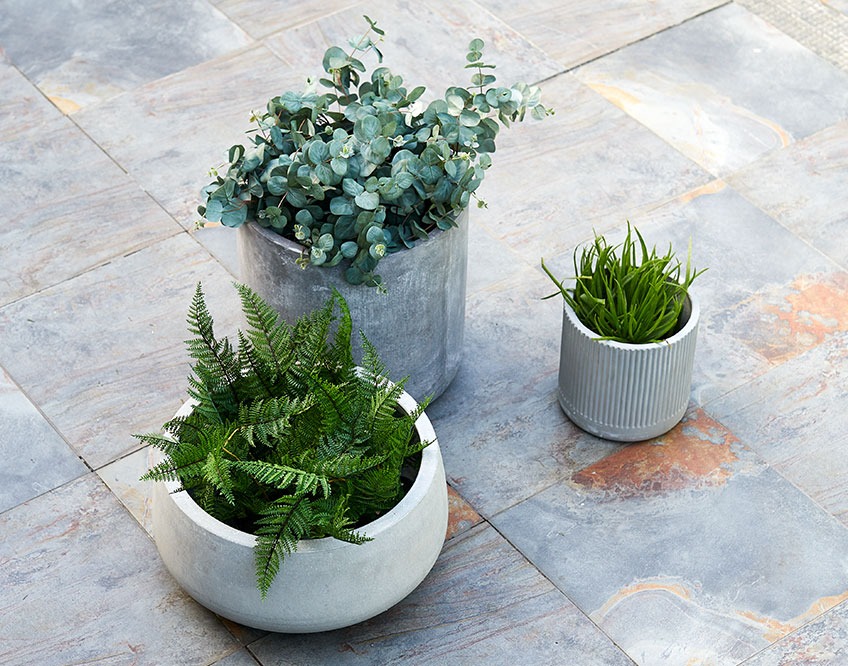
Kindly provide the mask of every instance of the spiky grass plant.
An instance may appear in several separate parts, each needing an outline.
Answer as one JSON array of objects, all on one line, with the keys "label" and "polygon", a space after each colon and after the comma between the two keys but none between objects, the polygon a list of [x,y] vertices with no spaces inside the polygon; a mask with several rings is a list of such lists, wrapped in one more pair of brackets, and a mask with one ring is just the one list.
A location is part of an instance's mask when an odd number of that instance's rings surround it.
[{"label": "spiky grass plant", "polygon": [[256,557],[257,586],[264,598],[285,557],[294,551],[300,539],[332,537],[360,545],[368,538],[356,530],[392,508],[403,496],[402,470],[409,459],[429,444],[416,438],[414,424],[427,402],[409,415],[397,407],[404,382],[392,385],[384,379],[385,371],[373,346],[363,336],[364,360],[358,369],[352,357],[350,313],[343,298],[336,291],[324,307],[289,326],[249,287],[237,285],[248,330],[238,332],[237,348],[226,338],[218,339],[199,283],[187,317],[192,338],[186,342],[193,361],[188,393],[196,404],[189,416],[173,418],[164,425],[164,434],[135,435],[144,443],[162,449],[166,458],[143,475],[142,480],[177,481],[205,511],[223,522],[257,536]]},{"label": "spiky grass plant", "polygon": [[576,249],[573,256],[575,283],[572,288],[567,288],[555,277],[542,260],[542,268],[560,290],[544,298],[550,298],[561,294],[583,324],[597,334],[600,339],[636,344],[660,342],[675,333],[688,290],[695,278],[707,269],[696,271],[691,266],[691,241],[684,268],[671,246],[663,256],[658,255],[655,246],[649,251],[641,233],[628,223],[626,237],[622,244],[611,247],[603,236],[596,234],[592,243]]}]

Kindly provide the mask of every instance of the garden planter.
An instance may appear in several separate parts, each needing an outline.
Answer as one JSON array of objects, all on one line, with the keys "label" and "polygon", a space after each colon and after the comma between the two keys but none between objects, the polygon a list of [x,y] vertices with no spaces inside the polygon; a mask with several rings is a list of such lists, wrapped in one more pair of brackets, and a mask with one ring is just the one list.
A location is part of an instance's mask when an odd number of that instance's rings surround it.
[{"label": "garden planter", "polygon": [[417,244],[414,248],[385,256],[379,263],[377,270],[389,292],[384,294],[373,288],[345,283],[343,265],[327,268],[312,265],[303,270],[296,262],[303,250],[302,246],[252,222],[245,223],[238,229],[238,238],[241,279],[290,322],[319,307],[329,298],[333,286],[343,295],[350,309],[354,328],[355,358],[359,361],[361,351],[357,331],[362,330],[378,350],[390,376],[396,380],[408,375],[406,390],[419,399],[427,396],[438,397],[448,386],[456,374],[461,358],[464,328],[468,235],[468,209],[457,218],[458,228],[434,232],[428,240]]},{"label": "garden planter", "polygon": [[[203,511],[184,490],[177,492],[179,482],[157,483],[154,493],[153,518],[155,540],[164,563],[182,587],[200,603],[223,617],[245,625],[268,631],[302,633],[332,630],[360,622],[383,612],[404,598],[422,581],[435,563],[444,541],[447,523],[447,499],[445,475],[440,450],[428,417],[423,413],[415,423],[419,438],[434,442],[422,451],[419,470],[411,489],[391,511],[358,530],[374,539],[359,546],[330,538],[299,541],[296,551],[284,559],[264,601],[257,590],[253,549],[256,537],[222,523]],[[398,404],[409,413],[417,406],[409,394],[403,393]],[[192,407],[188,402],[177,415],[186,415]]]},{"label": "garden planter", "polygon": [[572,309],[564,304],[558,389],[560,405],[571,421],[581,428],[601,438],[620,441],[639,441],[659,436],[674,427],[682,418],[689,402],[692,372],[700,312],[697,301],[690,293],[682,310],[677,332],[661,343],[631,344],[596,339],[598,335],[581,323]]}]

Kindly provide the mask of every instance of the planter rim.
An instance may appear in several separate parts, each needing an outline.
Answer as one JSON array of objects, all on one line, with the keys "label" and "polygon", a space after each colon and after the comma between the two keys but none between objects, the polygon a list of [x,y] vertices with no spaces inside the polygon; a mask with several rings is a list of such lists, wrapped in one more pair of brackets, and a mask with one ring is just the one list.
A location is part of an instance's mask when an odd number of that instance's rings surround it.
[{"label": "planter rim", "polygon": [[698,300],[692,292],[688,291],[686,295],[690,305],[690,313],[688,319],[683,327],[673,335],[659,342],[643,343],[626,343],[610,340],[598,340],[598,333],[589,328],[582,323],[574,311],[564,299],[563,302],[564,313],[569,320],[580,333],[600,344],[620,349],[628,349],[636,351],[643,349],[652,349],[658,346],[671,345],[688,336],[691,330],[697,326],[700,316],[700,306]]},{"label": "planter rim", "polygon": [[[371,537],[375,537],[386,531],[399,522],[418,504],[427,492],[431,479],[437,474],[441,458],[436,434],[426,413],[422,412],[414,424],[421,441],[432,442],[421,451],[421,460],[418,472],[412,486],[400,501],[385,514],[356,530]],[[185,490],[180,490],[180,481],[164,481],[164,486],[177,506],[198,526],[226,541],[251,548],[255,546],[257,539],[255,535],[239,530],[215,518],[201,508]],[[330,537],[315,539],[305,539],[298,542],[297,550],[298,554],[322,553],[350,546],[347,542]],[[398,405],[409,414],[416,409],[419,403],[404,390],[398,398]],[[187,400],[177,412],[174,417],[187,416],[196,404],[194,400]]]}]

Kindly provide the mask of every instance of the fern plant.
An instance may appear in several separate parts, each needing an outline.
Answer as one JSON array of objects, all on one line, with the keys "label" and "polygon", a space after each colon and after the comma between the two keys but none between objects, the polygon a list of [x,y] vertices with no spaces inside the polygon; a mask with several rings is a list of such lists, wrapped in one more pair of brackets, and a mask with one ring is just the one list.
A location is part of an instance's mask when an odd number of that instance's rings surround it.
[{"label": "fern plant", "polygon": [[568,288],[552,274],[542,258],[541,267],[560,290],[545,298],[561,295],[584,325],[599,335],[599,339],[635,344],[660,342],[671,335],[677,328],[686,295],[691,284],[706,268],[696,272],[691,266],[691,242],[684,269],[671,247],[661,257],[654,246],[650,251],[640,232],[628,223],[626,237],[621,245],[611,246],[603,236],[595,235],[593,242],[582,248],[576,248],[573,257],[575,286]]},{"label": "fern plant", "polygon": [[412,414],[401,411],[397,403],[404,383],[389,383],[376,351],[363,334],[363,364],[357,368],[352,357],[350,313],[342,296],[335,291],[324,307],[289,326],[248,286],[237,285],[248,330],[238,332],[237,343],[215,337],[202,289],[198,283],[188,315],[190,338],[186,343],[193,363],[188,392],[195,405],[190,414],[167,421],[163,434],[135,435],[140,441],[163,450],[165,457],[141,478],[153,481],[177,481],[207,513],[227,524],[258,536],[255,551],[257,587],[264,598],[285,557],[295,550],[300,539],[332,537],[360,545],[369,538],[356,530],[392,508],[405,494],[401,472],[429,442],[418,441],[413,424],[426,406],[426,400]]}]

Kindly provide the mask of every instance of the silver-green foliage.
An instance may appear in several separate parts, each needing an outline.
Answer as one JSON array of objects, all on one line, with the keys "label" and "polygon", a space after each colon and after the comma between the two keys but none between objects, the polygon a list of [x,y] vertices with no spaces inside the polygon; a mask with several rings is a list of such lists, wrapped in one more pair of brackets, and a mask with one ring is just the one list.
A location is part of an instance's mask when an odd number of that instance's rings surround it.
[{"label": "silver-green foliage", "polygon": [[141,441],[163,450],[167,457],[141,477],[145,480],[178,481],[204,510],[225,523],[257,535],[256,558],[257,585],[264,598],[285,557],[295,549],[299,539],[329,537],[360,544],[368,538],[354,530],[395,506],[404,493],[401,472],[408,459],[429,444],[414,437],[414,424],[425,404],[409,415],[397,407],[403,382],[391,386],[382,378],[385,372],[372,345],[363,336],[364,362],[358,370],[352,356],[350,315],[343,298],[336,292],[323,308],[288,326],[249,287],[237,285],[249,330],[238,333],[238,345],[214,336],[212,319],[199,284],[187,318],[192,337],[187,343],[193,364],[188,393],[196,404],[188,416],[174,418],[164,425],[165,434],[136,435]]},{"label": "silver-green foliage", "polygon": [[540,89],[520,82],[510,87],[495,86],[494,66],[483,62],[483,42],[475,38],[469,45],[466,68],[472,69],[471,88],[453,87],[421,110],[413,105],[426,91],[421,85],[408,91],[401,77],[380,66],[365,79],[366,67],[357,56],[372,50],[382,63],[382,56],[371,36],[382,37],[383,31],[368,16],[369,31],[358,40],[352,40],[349,53],[336,45],[327,50],[322,63],[326,76],[317,82],[326,92],[312,84],[304,93],[286,92],[269,100],[265,114],[254,118],[257,124],[252,145],[231,147],[228,166],[202,191],[203,205],[197,210],[206,220],[237,228],[250,218],[305,246],[303,265],[346,265],[345,279],[352,284],[381,284],[375,268],[385,254],[411,247],[435,228],[450,229],[458,214],[466,208],[483,180],[500,126],[522,120],[527,112],[538,119],[553,112],[542,105]]},{"label": "silver-green foliage", "polygon": [[562,295],[582,323],[598,335],[600,339],[636,344],[659,342],[673,334],[677,328],[687,292],[694,279],[706,270],[695,271],[691,266],[691,243],[682,275],[683,266],[670,246],[663,256],[658,255],[655,246],[649,251],[641,233],[628,223],[627,234],[623,243],[617,246],[610,246],[603,236],[595,235],[593,242],[575,250],[573,256],[575,283],[572,288],[567,288],[555,277],[542,260],[541,264],[544,271],[557,286],[559,291],[545,298]]}]

